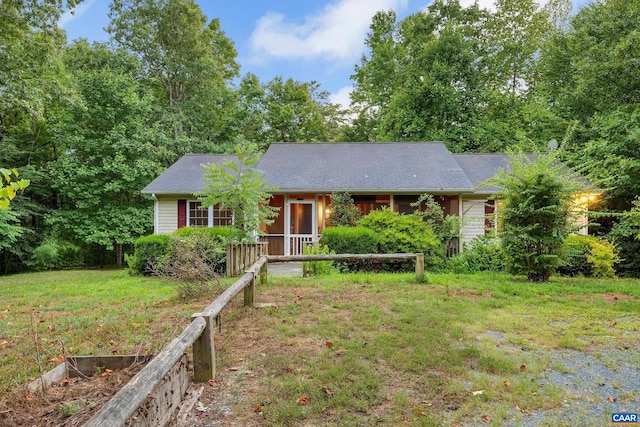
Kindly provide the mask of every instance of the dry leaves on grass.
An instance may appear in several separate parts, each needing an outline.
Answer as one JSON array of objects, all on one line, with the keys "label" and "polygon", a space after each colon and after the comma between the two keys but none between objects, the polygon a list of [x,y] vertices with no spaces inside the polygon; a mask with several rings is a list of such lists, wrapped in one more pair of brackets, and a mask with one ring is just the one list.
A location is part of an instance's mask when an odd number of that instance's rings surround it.
[{"label": "dry leaves on grass", "polygon": [[482,417],[482,421],[486,423],[489,423],[493,420],[487,415],[483,415]]},{"label": "dry leaves on grass", "polygon": [[309,400],[308,396],[304,395],[297,399],[296,403],[302,405],[307,405],[309,401]]},{"label": "dry leaves on grass", "polygon": [[504,387],[505,387],[507,388],[511,386],[511,383],[507,380],[506,379],[503,383]]}]

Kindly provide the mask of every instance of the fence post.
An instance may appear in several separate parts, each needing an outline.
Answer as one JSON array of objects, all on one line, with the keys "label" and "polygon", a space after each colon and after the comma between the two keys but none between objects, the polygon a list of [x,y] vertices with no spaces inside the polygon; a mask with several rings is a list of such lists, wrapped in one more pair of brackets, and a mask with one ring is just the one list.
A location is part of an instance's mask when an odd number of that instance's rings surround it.
[{"label": "fence post", "polygon": [[252,278],[250,283],[244,289],[244,306],[254,306],[255,294],[256,271],[251,270],[247,271],[252,274]]},{"label": "fence post", "polygon": [[415,265],[416,279],[419,281],[423,279],[424,277],[424,254],[420,253],[416,254],[416,267]]},{"label": "fence post", "polygon": [[215,332],[214,318],[210,315],[200,316],[196,313],[193,317],[203,317],[206,323],[204,329],[199,337],[194,342],[192,346],[193,353],[194,373],[194,382],[206,382],[215,378],[216,371],[215,342],[214,338]]},{"label": "fence post", "polygon": [[262,266],[260,270],[260,283],[261,285],[265,285],[267,283],[268,269],[268,262],[265,261]]}]

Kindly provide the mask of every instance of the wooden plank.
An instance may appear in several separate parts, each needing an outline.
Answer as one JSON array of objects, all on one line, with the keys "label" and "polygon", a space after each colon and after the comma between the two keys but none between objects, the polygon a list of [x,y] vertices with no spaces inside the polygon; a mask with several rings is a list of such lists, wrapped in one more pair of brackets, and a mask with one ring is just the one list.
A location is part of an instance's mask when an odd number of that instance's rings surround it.
[{"label": "wooden plank", "polygon": [[279,256],[268,256],[267,258],[269,263],[276,263],[302,261],[344,261],[367,260],[377,260],[381,261],[386,260],[415,259],[417,254],[319,254],[317,255],[301,255]]},{"label": "wooden plank", "polygon": [[177,427],[188,427],[187,418],[189,414],[202,394],[204,390],[204,386],[201,386],[199,389],[191,391],[188,398],[183,401],[180,405],[177,417]]},{"label": "wooden plank", "polygon": [[202,333],[194,342],[192,346],[193,353],[194,373],[194,381],[199,383],[206,382],[215,378],[216,370],[215,343],[214,337],[215,333],[214,316],[203,316],[206,323],[205,328]]},{"label": "wooden plank", "polygon": [[173,366],[168,373],[137,410],[135,414],[126,423],[127,427],[146,427],[151,426],[163,427],[169,422],[176,412],[189,386],[188,362],[186,354],[184,354]]},{"label": "wooden plank", "polygon": [[65,363],[61,363],[53,369],[44,374],[39,378],[31,382],[27,386],[27,388],[30,393],[34,394],[43,390],[51,386],[52,384],[62,382],[67,376],[67,371]]},{"label": "wooden plank", "polygon": [[137,374],[83,426],[88,427],[112,427],[121,426],[134,415],[140,406],[165,377],[183,355],[187,349],[200,335],[207,325],[204,319],[198,318],[188,325],[180,335],[173,340]]},{"label": "wooden plank", "polygon": [[220,313],[233,298],[250,283],[253,278],[253,273],[246,273],[238,279],[235,283],[228,288],[200,313],[194,313],[191,317],[207,317],[205,316],[217,317]]}]

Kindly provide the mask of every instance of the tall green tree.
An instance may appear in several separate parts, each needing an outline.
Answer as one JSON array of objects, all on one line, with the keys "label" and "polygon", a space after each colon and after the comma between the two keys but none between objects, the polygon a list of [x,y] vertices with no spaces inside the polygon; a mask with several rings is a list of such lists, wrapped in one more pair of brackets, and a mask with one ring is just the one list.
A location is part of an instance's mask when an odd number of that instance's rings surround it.
[{"label": "tall green tree", "polygon": [[233,135],[229,133],[233,124],[228,121],[233,114],[236,99],[231,88],[231,82],[238,74],[239,66],[236,61],[237,53],[232,42],[222,30],[218,19],[208,20],[194,0],[113,0],[109,14],[111,21],[107,28],[115,44],[138,56],[143,65],[143,71],[148,83],[155,88],[157,96],[164,106],[161,123],[170,128],[173,135],[172,148],[177,156],[186,152],[215,151],[214,145],[221,140],[233,139]]},{"label": "tall green tree", "polygon": [[86,246],[96,245],[106,251],[115,250],[117,263],[122,265],[123,245],[131,244],[140,236],[148,233],[152,228],[152,202],[140,196],[140,190],[160,172],[161,166],[155,159],[155,148],[149,141],[154,139],[147,120],[152,109],[153,95],[137,79],[141,69],[137,59],[122,51],[113,51],[103,44],[90,45],[84,40],[70,47],[67,54],[69,64],[74,64],[76,88],[84,103],[71,109],[65,121],[60,124],[58,137],[66,140],[67,150],[52,165],[52,188],[61,194],[59,208],[50,215],[48,222],[58,237]]}]

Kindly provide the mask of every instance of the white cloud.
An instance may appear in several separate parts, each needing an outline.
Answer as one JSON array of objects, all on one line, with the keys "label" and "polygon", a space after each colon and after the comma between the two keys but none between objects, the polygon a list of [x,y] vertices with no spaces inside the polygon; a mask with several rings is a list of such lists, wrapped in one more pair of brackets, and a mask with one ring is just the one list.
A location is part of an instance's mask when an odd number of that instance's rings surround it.
[{"label": "white cloud", "polygon": [[281,13],[268,13],[259,19],[251,37],[252,56],[254,60],[264,60],[272,57],[287,59],[319,59],[344,62],[350,62],[358,58],[363,49],[365,37],[374,14],[379,11],[392,9],[398,11],[406,8],[409,0],[337,0],[325,6],[318,14],[306,16],[302,22],[294,22]]},{"label": "white cloud", "polygon": [[89,10],[96,0],[86,0],[79,5],[74,9],[68,11],[63,14],[58,21],[58,26],[63,29],[68,23],[80,17]]},{"label": "white cloud", "polygon": [[350,104],[350,95],[353,90],[353,86],[341,87],[337,92],[329,94],[329,101],[334,104],[339,104],[343,108],[349,108]]}]

